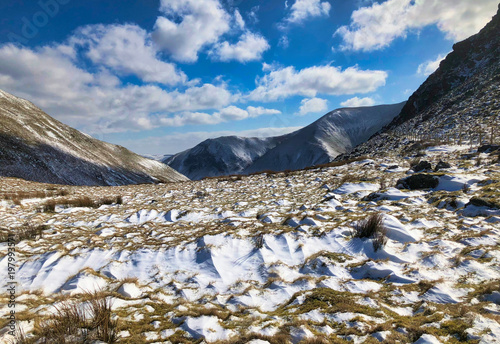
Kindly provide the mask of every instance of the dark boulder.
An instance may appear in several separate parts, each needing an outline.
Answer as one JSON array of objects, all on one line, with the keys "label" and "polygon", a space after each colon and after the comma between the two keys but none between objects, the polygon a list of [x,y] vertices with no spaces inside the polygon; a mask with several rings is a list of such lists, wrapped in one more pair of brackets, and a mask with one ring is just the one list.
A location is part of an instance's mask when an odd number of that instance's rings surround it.
[{"label": "dark boulder", "polygon": [[413,190],[429,189],[437,187],[439,184],[439,179],[437,176],[426,174],[416,174],[405,178],[398,180],[397,187],[402,188]]},{"label": "dark boulder", "polygon": [[436,166],[435,169],[435,171],[437,171],[441,169],[444,169],[451,168],[451,165],[449,163],[445,162],[444,162],[440,160]]},{"label": "dark boulder", "polygon": [[495,209],[499,209],[500,205],[498,201],[494,200],[493,198],[483,197],[473,197],[466,206],[471,205],[477,206],[480,207],[486,207]]},{"label": "dark boulder", "polygon": [[496,151],[497,151],[500,149],[500,145],[484,145],[480,147],[479,147],[477,151],[480,153],[490,153]]},{"label": "dark boulder", "polygon": [[416,165],[412,167],[412,170],[416,172],[420,172],[426,170],[432,170],[432,168],[431,164],[427,161],[423,160],[425,161],[421,161]]}]

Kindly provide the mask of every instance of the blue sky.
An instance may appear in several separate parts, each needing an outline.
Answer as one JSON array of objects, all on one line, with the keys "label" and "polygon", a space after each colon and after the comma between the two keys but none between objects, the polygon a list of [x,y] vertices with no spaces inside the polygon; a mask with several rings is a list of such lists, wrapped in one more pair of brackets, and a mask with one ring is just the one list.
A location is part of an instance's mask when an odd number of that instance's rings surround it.
[{"label": "blue sky", "polygon": [[497,11],[497,0],[389,0],[385,1],[307,0],[141,0],[47,0],[35,1],[19,0],[0,4],[0,89],[30,100],[57,119],[97,138],[122,145],[142,154],[170,154],[189,148],[207,138],[224,135],[267,136],[284,134],[309,124],[331,110],[341,107],[377,105],[404,101],[437,67],[440,61],[452,48],[453,43],[478,32]]}]

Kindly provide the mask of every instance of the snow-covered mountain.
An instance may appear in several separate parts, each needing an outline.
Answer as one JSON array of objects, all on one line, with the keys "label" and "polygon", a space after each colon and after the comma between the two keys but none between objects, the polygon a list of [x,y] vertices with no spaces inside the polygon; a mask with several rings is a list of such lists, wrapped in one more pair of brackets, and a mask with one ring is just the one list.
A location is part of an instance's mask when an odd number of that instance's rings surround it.
[{"label": "snow-covered mountain", "polygon": [[357,145],[365,141],[390,122],[398,115],[405,103],[375,106],[371,107],[345,108],[332,111],[308,126],[291,134],[279,145],[267,152],[244,171],[246,173],[252,173],[267,170],[276,171],[301,169],[307,167],[330,162],[337,156],[348,151]]},{"label": "snow-covered mountain", "polygon": [[201,179],[205,177],[235,174],[245,174],[269,170],[275,171],[294,170],[328,162],[366,140],[391,121],[400,111],[404,103],[369,107],[339,109],[329,113],[310,125],[295,132],[283,136],[267,138],[222,137],[206,140],[193,148],[180,153],[162,161],[193,180]]},{"label": "snow-covered mountain", "polygon": [[215,138],[206,140],[194,147],[163,160],[163,162],[193,180],[201,179],[207,177],[235,174],[240,173],[249,166],[257,159],[286,139],[287,135],[282,136],[265,138],[250,138],[231,136]]},{"label": "snow-covered mountain", "polygon": [[0,176],[16,177],[39,182],[74,185],[118,185],[143,183],[184,181],[188,179],[173,169],[161,163],[140,156],[122,147],[100,141],[78,131],[54,119],[30,102],[17,97],[0,90]]}]

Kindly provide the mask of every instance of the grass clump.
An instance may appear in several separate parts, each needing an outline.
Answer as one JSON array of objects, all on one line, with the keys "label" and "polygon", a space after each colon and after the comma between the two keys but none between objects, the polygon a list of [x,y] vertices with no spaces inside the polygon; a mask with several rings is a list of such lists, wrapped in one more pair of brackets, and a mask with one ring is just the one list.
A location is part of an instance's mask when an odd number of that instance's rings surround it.
[{"label": "grass clump", "polygon": [[353,238],[369,238],[373,239],[373,246],[375,251],[377,251],[385,246],[387,242],[387,237],[386,235],[388,231],[387,227],[384,226],[383,221],[383,215],[380,213],[371,215],[365,219],[357,222],[353,227]]},{"label": "grass clump", "polygon": [[39,343],[57,343],[61,344],[72,343],[91,343],[97,341],[102,341],[109,344],[116,343],[118,339],[117,321],[112,319],[111,304],[102,292],[95,292],[85,294],[85,302],[80,304],[66,302],[56,308],[56,312],[46,320],[39,322],[34,334],[34,342]]},{"label": "grass clump", "polygon": [[57,206],[61,206],[64,208],[77,207],[98,208],[103,205],[119,204],[123,204],[123,200],[122,196],[112,197],[107,197],[96,200],[93,200],[87,196],[83,196],[75,199],[69,199],[65,198],[61,199],[52,199],[47,201],[42,204],[41,208],[41,212],[54,213]]},{"label": "grass clump", "polygon": [[30,222],[28,222],[23,225],[17,228],[9,230],[10,229],[0,228],[0,242],[8,242],[18,243],[24,240],[35,240],[43,238],[43,231],[49,228],[47,225],[36,225]]}]

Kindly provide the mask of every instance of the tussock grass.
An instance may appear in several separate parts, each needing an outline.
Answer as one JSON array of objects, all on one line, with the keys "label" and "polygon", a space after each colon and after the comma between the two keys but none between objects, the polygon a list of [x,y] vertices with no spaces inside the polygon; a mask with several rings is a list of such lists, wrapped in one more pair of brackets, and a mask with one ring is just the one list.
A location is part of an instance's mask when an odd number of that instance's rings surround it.
[{"label": "tussock grass", "polygon": [[11,200],[15,202],[19,202],[22,200],[27,199],[42,198],[53,197],[66,196],[70,194],[70,193],[67,189],[49,188],[45,190],[18,191],[6,192],[0,192],[0,199]]},{"label": "tussock grass", "polygon": [[24,240],[35,240],[43,238],[43,231],[49,228],[47,225],[36,225],[30,222],[28,222],[23,225],[19,227],[10,230],[4,228],[0,228],[0,243],[9,241],[9,235],[14,235],[14,243],[18,243]]},{"label": "tussock grass", "polygon": [[386,235],[388,230],[383,223],[383,216],[381,213],[377,213],[369,216],[369,217],[356,223],[353,227],[353,232],[352,236],[355,238],[372,238],[374,250],[377,251],[385,246],[387,239]]},{"label": "tussock grass", "polygon": [[101,292],[85,293],[86,302],[82,303],[68,302],[63,302],[60,306],[56,306],[56,312],[47,319],[38,322],[34,334],[34,342],[39,343],[56,343],[61,344],[72,343],[90,343],[94,341],[102,341],[109,344],[116,343],[118,339],[117,328],[117,321],[112,319],[111,304],[104,293]]},{"label": "tussock grass", "polygon": [[103,205],[119,204],[123,204],[123,200],[122,196],[110,197],[104,197],[96,200],[92,200],[89,196],[83,196],[78,198],[72,199],[62,198],[64,199],[52,199],[45,202],[41,207],[41,212],[54,213],[56,206],[62,206],[65,208],[73,207],[77,207],[98,208]]}]

